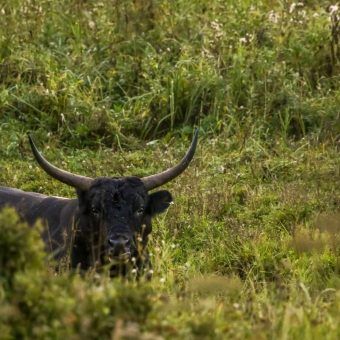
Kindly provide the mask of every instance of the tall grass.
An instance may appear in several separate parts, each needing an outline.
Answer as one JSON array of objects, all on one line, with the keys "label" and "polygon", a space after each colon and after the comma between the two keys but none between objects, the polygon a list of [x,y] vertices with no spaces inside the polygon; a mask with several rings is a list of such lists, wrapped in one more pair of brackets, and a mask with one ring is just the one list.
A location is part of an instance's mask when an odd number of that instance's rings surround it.
[{"label": "tall grass", "polygon": [[43,251],[38,228],[30,229],[8,210],[0,215],[0,337],[7,339],[27,338],[136,339],[263,339],[339,339],[340,275],[339,223],[340,187],[339,148],[339,52],[339,9],[329,1],[203,1],[113,0],[92,1],[15,0],[0,2],[0,185],[60,196],[74,197],[73,189],[51,179],[33,163],[27,142],[26,131],[34,132],[40,148],[49,160],[64,169],[89,176],[147,175],[163,170],[180,159],[189,143],[194,125],[200,125],[200,142],[193,162],[185,173],[167,185],[176,203],[155,220],[150,247],[155,276],[152,282],[111,280],[92,271],[83,277],[69,271],[63,262],[60,274],[54,273],[55,264]]},{"label": "tall grass", "polygon": [[334,135],[339,117],[338,73],[339,69],[338,16],[327,6],[328,2],[309,2],[303,5],[285,2],[260,1],[256,2],[213,1],[209,3],[177,1],[102,1],[98,2],[66,1],[23,1],[4,2],[1,7],[2,17],[0,55],[1,71],[0,109],[9,120],[16,119],[25,123],[25,128],[55,134],[69,144],[85,145],[99,142],[109,146],[119,142],[130,144],[132,135],[144,139],[155,138],[174,129],[184,129],[192,124],[199,124],[205,132],[213,134],[226,129],[231,133],[253,130],[261,137],[282,135],[286,138],[300,138],[314,132],[317,136]]}]

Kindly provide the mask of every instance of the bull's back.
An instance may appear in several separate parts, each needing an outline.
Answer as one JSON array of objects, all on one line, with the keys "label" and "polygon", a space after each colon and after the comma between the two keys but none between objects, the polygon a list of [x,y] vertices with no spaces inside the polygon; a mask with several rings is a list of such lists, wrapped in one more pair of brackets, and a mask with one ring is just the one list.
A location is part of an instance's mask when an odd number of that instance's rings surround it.
[{"label": "bull's back", "polygon": [[48,197],[42,194],[26,192],[18,189],[4,187],[0,187],[0,209],[1,209],[7,206],[15,208],[19,214],[23,217],[36,205],[46,198]]},{"label": "bull's back", "polygon": [[51,196],[47,196],[42,194],[31,192],[27,192],[17,189],[4,187],[0,187],[0,210],[6,206],[14,208],[22,219],[32,225],[38,220],[42,221],[45,227],[45,231],[43,235],[44,240],[50,250],[54,250],[63,246],[64,246],[65,237],[71,233],[77,210],[77,200]]}]

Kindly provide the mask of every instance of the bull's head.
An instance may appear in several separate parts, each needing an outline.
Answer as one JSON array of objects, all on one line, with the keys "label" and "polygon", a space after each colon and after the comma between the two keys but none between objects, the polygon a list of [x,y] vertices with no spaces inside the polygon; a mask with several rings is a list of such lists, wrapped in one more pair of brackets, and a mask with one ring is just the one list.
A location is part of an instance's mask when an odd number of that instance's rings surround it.
[{"label": "bull's head", "polygon": [[194,155],[198,137],[198,130],[196,130],[190,147],[180,163],[160,173],[141,178],[135,177],[124,177],[116,178],[102,177],[94,179],[70,173],[60,169],[48,162],[37,149],[31,137],[29,137],[31,148],[38,163],[50,176],[62,182],[75,188],[77,192],[79,204],[78,224],[79,234],[88,241],[91,246],[96,248],[97,258],[102,259],[130,260],[135,259],[141,262],[144,255],[144,250],[147,243],[147,238],[151,231],[151,218],[156,214],[164,212],[169,206],[172,201],[172,196],[168,191],[164,190],[148,193],[152,190],[172,180],[182,173],[188,166]]}]

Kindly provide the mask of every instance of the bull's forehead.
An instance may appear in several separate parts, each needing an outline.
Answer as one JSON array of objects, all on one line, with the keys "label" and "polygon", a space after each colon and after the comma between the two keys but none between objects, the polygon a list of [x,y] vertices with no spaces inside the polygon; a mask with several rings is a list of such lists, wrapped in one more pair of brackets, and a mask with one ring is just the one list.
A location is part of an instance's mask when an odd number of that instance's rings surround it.
[{"label": "bull's forehead", "polygon": [[98,198],[107,201],[114,201],[118,199],[132,200],[136,197],[145,198],[147,197],[147,193],[142,181],[136,177],[124,177],[120,178],[97,178],[94,183],[91,187],[89,191],[90,197],[94,199]]}]

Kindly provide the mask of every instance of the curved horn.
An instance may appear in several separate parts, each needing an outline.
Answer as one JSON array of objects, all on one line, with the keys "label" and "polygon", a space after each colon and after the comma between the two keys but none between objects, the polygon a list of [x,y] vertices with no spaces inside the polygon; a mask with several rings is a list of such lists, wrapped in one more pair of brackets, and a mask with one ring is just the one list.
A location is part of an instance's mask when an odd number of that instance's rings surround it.
[{"label": "curved horn", "polygon": [[41,154],[37,149],[33,140],[29,134],[28,136],[29,140],[32,151],[36,160],[43,170],[48,174],[54,178],[66,184],[79,189],[85,190],[89,189],[90,186],[93,181],[93,179],[87,177],[76,175],[66,171],[59,169],[47,161]]},{"label": "curved horn", "polygon": [[189,165],[194,155],[196,149],[198,137],[198,129],[195,129],[194,136],[190,147],[180,163],[160,173],[146,177],[144,177],[141,179],[145,186],[147,190],[151,190],[164,184],[170,181],[181,174]]}]

